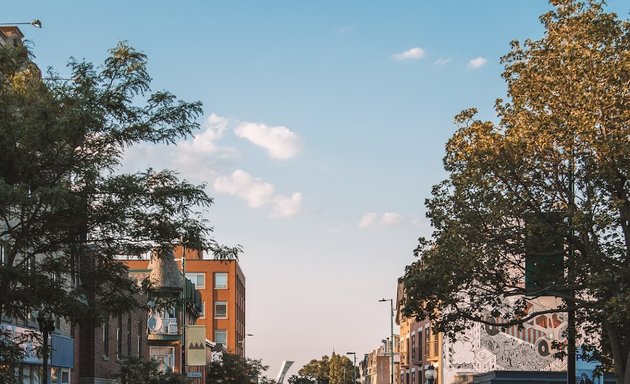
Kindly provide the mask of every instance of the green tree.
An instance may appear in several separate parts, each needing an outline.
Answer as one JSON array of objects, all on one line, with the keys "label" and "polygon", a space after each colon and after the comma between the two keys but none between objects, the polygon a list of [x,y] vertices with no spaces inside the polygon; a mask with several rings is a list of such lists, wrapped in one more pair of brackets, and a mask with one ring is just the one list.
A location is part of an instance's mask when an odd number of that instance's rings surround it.
[{"label": "green tree", "polygon": [[156,360],[152,359],[148,360],[139,359],[134,357],[123,360],[120,364],[120,374],[117,376],[120,380],[121,384],[183,384],[187,382],[181,375],[170,372],[163,372],[160,368],[160,363]]},{"label": "green tree", "polygon": [[[630,384],[630,147],[630,23],[603,9],[602,3],[594,1],[551,0],[555,8],[540,17],[546,32],[541,39],[512,43],[510,52],[502,58],[505,68],[503,76],[507,83],[507,99],[496,101],[497,122],[476,120],[474,109],[464,111],[455,118],[459,128],[448,142],[444,163],[448,178],[433,188],[432,197],[427,200],[428,215],[434,228],[432,240],[421,239],[417,249],[418,261],[407,267],[403,280],[407,295],[405,314],[431,318],[439,330],[452,336],[470,325],[471,321],[509,326],[522,323],[541,313],[527,307],[526,298],[556,296],[560,305],[543,312],[566,312],[570,303],[585,334],[602,336],[588,339],[608,364],[613,358],[617,384]],[[537,232],[561,249],[560,260],[538,254],[548,269],[556,268],[561,273],[535,273],[528,247]],[[533,285],[524,281],[541,276]]]},{"label": "green tree", "polygon": [[223,357],[222,361],[215,361],[207,365],[206,372],[206,383],[211,384],[219,383],[228,384],[249,384],[258,380],[262,383],[271,382],[271,380],[262,375],[269,367],[263,364],[260,359],[243,358],[238,355],[234,354],[223,353]]},{"label": "green tree", "polygon": [[315,380],[297,375],[293,375],[288,378],[288,383],[291,384],[318,384]]},{"label": "green tree", "polygon": [[[180,101],[167,91],[151,91],[146,56],[121,42],[99,68],[87,62],[71,60],[68,66],[70,74],[64,78],[50,71],[45,78],[31,60],[27,48],[6,45],[0,48],[0,262],[0,317],[26,320],[34,309],[72,321],[87,320],[96,322],[112,313],[123,312],[136,305],[133,297],[138,287],[128,278],[126,267],[113,259],[118,255],[142,255],[155,248],[169,248],[183,240],[185,246],[212,251],[220,257],[236,257],[240,249],[220,246],[210,238],[211,228],[200,213],[213,202],[201,185],[194,185],[179,179],[173,171],[149,169],[132,174],[120,174],[119,167],[124,150],[138,143],[174,143],[179,139],[189,137],[198,126],[197,119],[202,112],[201,103]],[[0,348],[10,344],[0,340]]]},{"label": "green tree", "polygon": [[[299,370],[297,376],[293,375],[289,379],[290,384],[314,383],[319,384],[349,384],[353,383],[353,370],[357,369],[348,357],[333,353],[330,357],[326,355],[319,360],[313,359]],[[358,371],[355,373],[358,375]]]}]

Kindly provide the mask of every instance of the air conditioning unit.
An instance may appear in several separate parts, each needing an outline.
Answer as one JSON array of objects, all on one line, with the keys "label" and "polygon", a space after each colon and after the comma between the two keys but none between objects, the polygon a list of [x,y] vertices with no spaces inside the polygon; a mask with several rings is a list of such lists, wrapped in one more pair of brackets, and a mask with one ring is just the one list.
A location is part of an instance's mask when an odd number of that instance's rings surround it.
[{"label": "air conditioning unit", "polygon": [[173,335],[179,334],[178,333],[178,327],[176,322],[172,322],[168,324],[168,328],[167,330],[168,334]]}]

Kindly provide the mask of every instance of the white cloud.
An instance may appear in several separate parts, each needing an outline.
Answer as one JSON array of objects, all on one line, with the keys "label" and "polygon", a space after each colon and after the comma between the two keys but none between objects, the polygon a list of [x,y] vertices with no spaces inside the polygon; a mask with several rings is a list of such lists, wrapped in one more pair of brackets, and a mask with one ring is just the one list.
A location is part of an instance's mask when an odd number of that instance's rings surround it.
[{"label": "white cloud", "polygon": [[294,216],[302,210],[302,193],[296,192],[290,196],[276,195],[274,187],[270,184],[252,176],[246,172],[241,170],[237,170],[228,176],[218,177],[213,184],[214,188],[217,192],[236,196],[246,201],[250,207],[257,208],[271,204],[271,211],[270,216],[276,218],[288,218]]},{"label": "white cloud", "polygon": [[421,58],[425,56],[425,52],[422,48],[418,47],[415,47],[400,53],[394,54],[394,58],[399,61],[410,60],[416,60]]},{"label": "white cloud", "polygon": [[259,123],[243,122],[236,127],[235,131],[236,135],[249,141],[267,150],[268,153],[271,158],[286,160],[294,156],[299,152],[301,145],[301,141],[297,134],[287,128],[282,126],[270,127],[264,124]]},{"label": "white cloud", "polygon": [[384,213],[381,219],[381,224],[384,225],[389,226],[399,224],[401,223],[403,218],[400,214],[393,212],[387,212],[385,213]]},{"label": "white cloud", "polygon": [[268,203],[272,200],[274,193],[274,187],[270,184],[253,177],[245,171],[240,170],[236,170],[229,176],[217,178],[214,183],[215,191],[237,196],[247,201],[249,206],[255,208]]},{"label": "white cloud", "polygon": [[359,229],[360,228],[367,228],[373,224],[376,219],[377,215],[378,214],[371,212],[369,212],[364,215],[363,215],[358,224]]},{"label": "white cloud", "polygon": [[487,59],[483,57],[476,57],[478,58],[471,59],[468,64],[468,67],[474,70],[479,68],[486,64],[487,63]]},{"label": "white cloud", "polygon": [[298,213],[301,209],[302,205],[302,194],[295,192],[290,197],[284,196],[278,196],[274,199],[273,203],[273,207],[271,215],[272,217],[281,218],[286,218],[291,217]]},{"label": "white cloud", "polygon": [[197,158],[199,156],[220,152],[229,152],[233,154],[237,150],[225,148],[219,148],[217,144],[224,136],[230,121],[228,118],[222,117],[212,113],[202,125],[203,130],[193,136],[192,140],[182,142],[178,143],[177,148],[181,155]]},{"label": "white cloud", "polygon": [[221,140],[225,135],[232,120],[213,113],[204,120],[201,130],[194,132],[193,136],[174,145],[158,144],[148,144],[132,146],[125,151],[122,172],[134,172],[140,169],[144,169],[150,166],[157,169],[166,168],[173,169],[180,173],[180,177],[195,183],[207,182],[215,178],[217,169],[223,167],[222,162],[227,159],[232,159],[239,156],[238,150],[230,147],[221,146]]},{"label": "white cloud", "polygon": [[433,63],[436,65],[444,65],[449,63],[453,60],[450,58],[439,58]]},{"label": "white cloud", "polygon": [[380,216],[376,213],[372,212],[368,212],[362,216],[358,223],[358,227],[364,229],[375,225],[386,226],[390,226],[397,225],[403,222],[403,216],[395,212],[387,212]]}]

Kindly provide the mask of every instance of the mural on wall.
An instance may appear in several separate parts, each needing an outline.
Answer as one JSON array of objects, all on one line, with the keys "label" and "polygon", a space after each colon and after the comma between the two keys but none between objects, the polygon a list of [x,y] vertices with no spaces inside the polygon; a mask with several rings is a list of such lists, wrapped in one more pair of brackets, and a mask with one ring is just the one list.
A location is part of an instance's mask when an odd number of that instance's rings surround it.
[{"label": "mural on wall", "polygon": [[[516,326],[506,328],[477,324],[453,341],[445,341],[445,376],[452,377],[459,373],[478,373],[496,370],[535,370],[558,371],[566,369],[566,363],[553,357],[552,340],[562,341],[562,334],[567,325],[566,315],[562,314],[546,314],[537,316],[520,327]],[[535,311],[547,309],[552,305],[544,305],[538,301],[529,301],[527,311]],[[492,320],[492,316],[487,319]]]}]

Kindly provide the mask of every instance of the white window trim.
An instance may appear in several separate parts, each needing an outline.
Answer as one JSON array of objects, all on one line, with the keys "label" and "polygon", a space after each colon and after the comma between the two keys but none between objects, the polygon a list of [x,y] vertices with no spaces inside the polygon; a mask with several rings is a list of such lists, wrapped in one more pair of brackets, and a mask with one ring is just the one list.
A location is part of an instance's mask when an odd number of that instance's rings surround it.
[{"label": "white window trim", "polygon": [[[190,272],[186,272],[186,278],[190,280],[194,285],[196,289],[205,289],[206,278],[205,273]],[[203,285],[198,286],[197,283],[197,277],[200,275],[204,276],[203,277]],[[192,278],[191,278],[194,274],[194,282]]]},{"label": "white window trim", "polygon": [[[170,356],[172,356],[172,360],[173,366],[168,368],[170,368],[174,373],[175,365],[175,349],[174,347],[162,346],[150,346],[149,349],[149,355],[151,359],[154,359],[153,352],[153,350],[158,349],[170,349],[171,353],[170,352]],[[163,361],[159,360],[157,360],[161,362]]]},{"label": "white window trim", "polygon": [[[228,302],[226,301],[215,301],[214,304],[214,310],[213,314],[215,319],[228,319]],[[217,304],[219,304],[220,303],[224,303],[225,305],[225,316],[220,317],[220,316],[217,315]]]},{"label": "white window trim", "polygon": [[[228,289],[229,287],[229,273],[225,272],[215,272],[213,276],[214,280],[214,289]],[[217,280],[216,278],[217,274],[225,274],[226,278],[226,281],[225,286],[220,286],[222,287],[217,286]]]},{"label": "white window trim", "polygon": [[[226,329],[224,330],[220,330],[225,332],[225,343],[222,345],[226,348],[228,348],[228,343],[229,339],[228,330]],[[219,330],[215,330],[214,338],[215,338],[214,342],[218,343],[218,341],[216,339],[216,334]]]}]

